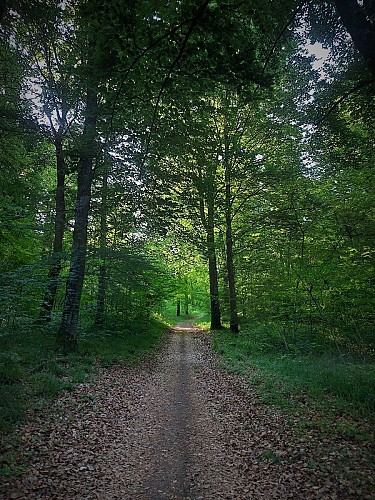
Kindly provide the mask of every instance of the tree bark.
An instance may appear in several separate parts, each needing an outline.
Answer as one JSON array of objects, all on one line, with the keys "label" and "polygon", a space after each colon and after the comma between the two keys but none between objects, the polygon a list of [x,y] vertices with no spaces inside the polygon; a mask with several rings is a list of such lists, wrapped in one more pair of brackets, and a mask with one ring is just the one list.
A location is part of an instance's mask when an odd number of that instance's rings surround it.
[{"label": "tree bark", "polygon": [[96,309],[95,324],[97,326],[103,325],[105,318],[105,302],[106,294],[107,272],[106,245],[107,247],[107,197],[108,175],[107,169],[103,172],[102,185],[102,198],[101,203],[100,226],[100,257],[101,261],[99,269],[97,305]]},{"label": "tree bark", "polygon": [[96,90],[88,89],[86,99],[86,114],[84,126],[81,156],[77,182],[77,196],[75,214],[75,220],[71,258],[70,269],[66,287],[65,299],[60,327],[57,334],[57,347],[66,353],[76,350],[77,345],[77,329],[79,314],[81,297],[85,272],[85,267],[87,243],[87,236],[88,218],[90,203],[93,168],[93,161],[96,149],[97,94]]},{"label": "tree bark", "polygon": [[185,311],[185,315],[188,315],[189,313],[189,298],[187,294],[185,294],[184,301]]},{"label": "tree bark", "polygon": [[237,298],[235,280],[235,275],[233,257],[233,247],[232,224],[232,207],[231,184],[231,167],[229,159],[229,152],[228,135],[226,129],[226,125],[224,125],[224,158],[225,180],[225,210],[226,232],[226,255],[227,273],[229,293],[230,323],[230,329],[232,333],[237,334],[239,333],[239,325],[237,307]]},{"label": "tree bark", "polygon": [[372,75],[372,79],[375,80],[375,2],[372,0],[365,0],[362,7],[356,0],[335,0],[336,9],[343,23],[350,35],[356,48],[365,60],[368,67]]},{"label": "tree bark", "polygon": [[237,298],[235,280],[235,275],[233,259],[233,245],[232,234],[231,221],[230,217],[226,214],[226,258],[227,270],[229,293],[230,319],[230,328],[231,332],[236,334],[239,333],[239,326],[237,306]]},{"label": "tree bark", "polygon": [[48,285],[41,305],[40,318],[40,322],[45,323],[50,321],[58,287],[58,280],[62,265],[63,240],[66,221],[65,192],[65,163],[63,149],[63,145],[62,130],[55,137],[56,164],[57,180],[55,206],[55,217],[54,236],[52,262],[48,275]]},{"label": "tree bark", "polygon": [[207,235],[206,242],[207,240],[207,245],[209,269],[210,297],[211,325],[211,329],[222,329],[221,318],[221,314],[219,298],[217,263],[214,230],[213,205],[209,201],[208,206],[207,225],[206,229]]},{"label": "tree bark", "polygon": [[[215,198],[213,190],[213,174],[209,168],[208,170],[208,180],[207,184],[204,182],[202,172],[200,172],[199,180],[197,187],[199,194],[199,208],[200,216],[206,235],[206,244],[208,260],[210,296],[210,305],[211,329],[222,329],[221,318],[221,312],[219,298],[218,276],[214,228],[214,218]],[[205,210],[205,204],[207,204],[207,216]],[[204,189],[205,183],[207,186],[207,191]]]}]

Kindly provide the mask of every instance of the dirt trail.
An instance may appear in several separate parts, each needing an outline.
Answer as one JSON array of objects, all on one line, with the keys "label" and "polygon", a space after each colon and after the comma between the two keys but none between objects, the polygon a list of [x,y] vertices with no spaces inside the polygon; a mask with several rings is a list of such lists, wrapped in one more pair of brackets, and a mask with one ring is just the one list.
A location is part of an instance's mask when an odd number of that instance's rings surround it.
[{"label": "dirt trail", "polygon": [[[27,472],[16,482],[4,485],[2,498],[99,499],[220,499],[308,498],[321,499],[372,498],[370,494],[356,489],[339,474],[335,457],[324,464],[324,475],[316,461],[327,452],[327,442],[316,442],[313,435],[305,436],[297,434],[290,415],[285,416],[278,410],[261,404],[252,388],[238,377],[219,368],[216,358],[211,354],[207,337],[187,322],[179,325],[172,330],[156,361],[137,368],[114,368],[102,370],[94,383],[81,384],[74,393],[61,396],[53,408],[54,417],[36,421],[25,428],[23,450],[34,455]],[[357,479],[363,482],[370,472],[362,467],[362,472],[354,469]],[[351,450],[350,443],[337,444],[340,452]]]}]

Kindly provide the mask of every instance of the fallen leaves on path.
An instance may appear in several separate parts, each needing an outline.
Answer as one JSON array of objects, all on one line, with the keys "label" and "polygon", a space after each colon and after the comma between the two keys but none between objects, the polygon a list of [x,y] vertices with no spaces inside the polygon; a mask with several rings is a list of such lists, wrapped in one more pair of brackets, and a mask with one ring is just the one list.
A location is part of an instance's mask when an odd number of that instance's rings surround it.
[{"label": "fallen leaves on path", "polygon": [[[167,335],[168,339],[155,362],[148,361],[138,368],[114,367],[100,370],[94,381],[80,384],[74,392],[61,395],[51,408],[49,415],[41,415],[22,429],[21,453],[31,456],[29,468],[23,476],[2,486],[3,498],[16,499],[52,498],[57,499],[152,499],[157,498],[184,499],[262,499],[266,498],[295,499],[375,499],[375,474],[372,445],[337,434],[323,434],[312,425],[301,430],[299,417],[263,403],[252,386],[242,378],[219,367],[217,359],[211,352],[208,337],[204,334],[184,327]],[[314,421],[313,411],[309,414]]]}]

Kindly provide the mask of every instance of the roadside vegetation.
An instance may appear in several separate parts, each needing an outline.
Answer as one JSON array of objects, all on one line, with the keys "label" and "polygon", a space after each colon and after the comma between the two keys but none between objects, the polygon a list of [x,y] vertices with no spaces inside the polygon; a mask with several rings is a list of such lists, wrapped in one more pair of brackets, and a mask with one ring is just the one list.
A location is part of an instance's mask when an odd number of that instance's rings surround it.
[{"label": "roadside vegetation", "polygon": [[101,366],[135,363],[160,344],[163,330],[180,321],[191,319],[213,331],[213,344],[228,368],[244,374],[257,384],[264,401],[305,408],[315,402],[362,419],[373,418],[375,408],[374,273],[375,210],[374,159],[375,5],[373,1],[275,2],[216,0],[165,2],[150,0],[139,2],[84,0],[52,2],[7,0],[0,8],[0,343],[0,429],[12,441],[16,427],[64,390],[70,390]]},{"label": "roadside vegetation", "polygon": [[12,449],[20,437],[18,431],[20,425],[37,414],[48,411],[48,407],[61,391],[71,391],[78,384],[94,376],[98,367],[108,367],[112,365],[128,366],[139,362],[147,356],[152,356],[161,343],[164,333],[168,326],[166,322],[159,319],[152,319],[151,321],[134,323],[115,328],[92,329],[81,337],[79,350],[66,356],[62,356],[56,352],[53,326],[49,329],[36,327],[29,331],[21,331],[2,337],[2,351],[0,355],[0,430],[2,449],[0,467],[0,475],[12,475],[23,470],[24,464],[20,464]]},{"label": "roadside vegetation", "polygon": [[375,360],[372,353],[362,355],[342,346],[339,352],[335,342],[323,339],[318,336],[311,338],[307,329],[299,341],[295,340],[289,330],[276,323],[244,325],[239,335],[235,337],[227,329],[212,331],[213,348],[220,355],[224,367],[245,376],[257,389],[262,402],[266,404],[272,404],[299,415],[301,429],[319,428],[323,433],[341,432],[350,437],[375,442],[373,427],[375,420]]}]

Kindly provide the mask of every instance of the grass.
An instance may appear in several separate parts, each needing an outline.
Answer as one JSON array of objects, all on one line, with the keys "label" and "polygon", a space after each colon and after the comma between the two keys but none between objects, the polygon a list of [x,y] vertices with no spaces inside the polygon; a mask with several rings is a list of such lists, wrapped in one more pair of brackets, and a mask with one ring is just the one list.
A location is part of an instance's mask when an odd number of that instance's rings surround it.
[{"label": "grass", "polygon": [[210,327],[210,314],[206,312],[201,312],[203,313],[200,313],[195,322],[194,325],[205,330],[208,330]]},{"label": "grass", "polygon": [[140,321],[119,329],[112,328],[108,330],[94,330],[80,341],[80,352],[88,357],[93,356],[104,366],[108,366],[116,364],[123,365],[129,365],[137,363],[146,355],[148,355],[156,349],[160,344],[164,333],[168,326],[167,323],[159,318],[154,317],[151,321],[147,322]]},{"label": "grass", "polygon": [[119,328],[103,329],[94,329],[85,333],[79,341],[79,348],[77,352],[64,357],[56,354],[53,328],[33,328],[28,331],[21,331],[1,337],[0,370],[0,434],[6,450],[0,459],[0,475],[11,475],[20,472],[23,466],[17,462],[10,447],[17,441],[16,429],[25,419],[28,413],[44,411],[46,405],[62,391],[73,389],[75,385],[86,380],[98,364],[106,367],[114,364],[129,365],[137,363],[144,357],[151,354],[160,344],[164,333],[168,325],[160,320],[153,319],[149,322],[141,322]]},{"label": "grass", "polygon": [[173,326],[183,321],[195,319],[194,325],[201,326],[200,323],[204,322],[204,326],[209,326],[209,314],[198,309],[191,309],[187,315],[182,312],[180,316],[176,316],[176,308],[175,304],[171,303],[167,303],[161,312],[159,318],[161,318],[165,321],[171,326]]},{"label": "grass", "polygon": [[232,370],[247,374],[258,387],[264,401],[286,406],[295,406],[298,401],[303,405],[306,397],[320,404],[334,405],[358,415],[374,416],[375,406],[375,362],[370,360],[366,361],[342,350],[339,352],[328,343],[324,345],[324,340],[316,338],[312,339],[307,337],[293,344],[283,331],[280,335],[280,328],[276,325],[258,325],[251,327],[244,327],[236,338],[227,330],[213,332],[213,348],[221,355],[226,366]]},{"label": "grass", "polygon": [[282,457],[279,455],[269,450],[266,450],[260,453],[260,458],[275,463],[281,463],[282,461]]}]

